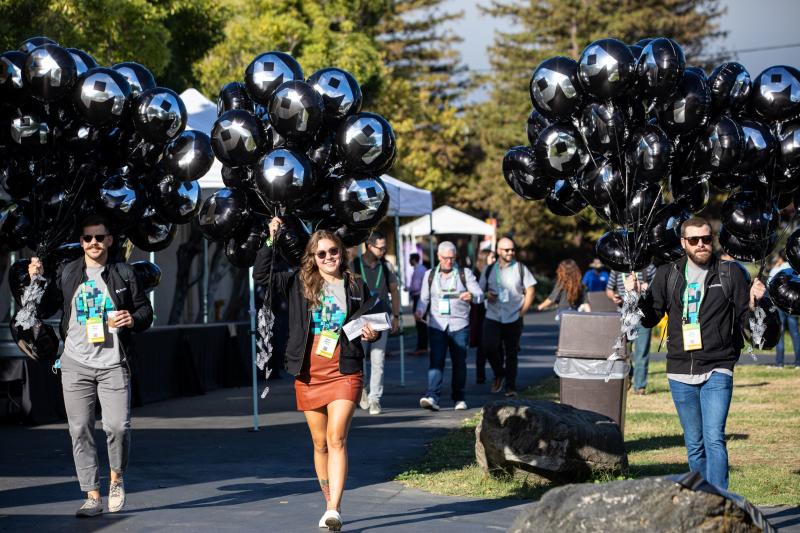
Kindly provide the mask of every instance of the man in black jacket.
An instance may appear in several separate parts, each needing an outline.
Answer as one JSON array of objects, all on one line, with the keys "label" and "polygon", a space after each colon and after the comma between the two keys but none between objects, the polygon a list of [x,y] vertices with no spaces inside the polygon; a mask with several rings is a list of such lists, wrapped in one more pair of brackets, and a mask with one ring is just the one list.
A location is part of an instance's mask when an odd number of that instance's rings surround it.
[{"label": "man in black jacket", "polygon": [[[106,434],[110,468],[110,484],[108,510],[113,513],[121,510],[125,502],[123,477],[128,461],[130,445],[130,333],[144,331],[151,325],[153,317],[152,308],[136,277],[135,271],[126,263],[110,261],[108,253],[113,241],[108,221],[98,216],[90,216],[82,223],[81,242],[85,256],[60,266],[54,279],[63,301],[63,313],[60,330],[64,343],[64,351],[55,366],[61,369],[64,400],[73,447],[73,455],[81,490],[87,493],[87,498],[76,514],[79,518],[100,515],[103,510],[100,494],[98,460],[94,438],[95,424],[95,402],[100,399],[103,427]],[[41,261],[33,257],[29,269],[31,277],[42,273]]]},{"label": "man in black jacket", "polygon": [[[728,459],[725,440],[725,426],[732,393],[733,371],[743,346],[742,327],[746,327],[757,300],[764,296],[767,288],[757,279],[750,285],[746,272],[726,261],[720,261],[712,252],[713,235],[710,224],[704,218],[694,217],[683,223],[681,243],[686,252],[686,258],[659,267],[649,289],[640,297],[640,308],[643,312],[642,324],[646,327],[655,326],[666,311],[668,317],[667,334],[667,375],[673,400],[683,429],[690,469],[701,474],[709,482],[722,489],[728,488]],[[640,291],[637,279],[630,276],[625,281],[626,290]]]}]

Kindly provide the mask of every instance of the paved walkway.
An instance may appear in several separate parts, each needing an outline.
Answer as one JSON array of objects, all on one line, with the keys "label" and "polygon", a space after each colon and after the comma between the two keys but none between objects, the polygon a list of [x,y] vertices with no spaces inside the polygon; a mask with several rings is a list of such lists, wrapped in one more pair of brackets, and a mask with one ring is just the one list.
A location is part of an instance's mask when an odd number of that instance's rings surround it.
[{"label": "paved walkway", "polygon": [[[65,423],[34,427],[0,427],[0,531],[244,531],[305,532],[319,531],[315,525],[325,508],[311,463],[311,444],[302,414],[295,411],[292,383],[287,379],[271,382],[271,395],[259,402],[261,431],[252,432],[251,396],[248,388],[218,390],[205,396],[185,398],[145,406],[134,410],[132,460],[125,482],[130,495],[124,512],[88,520],[76,520],[73,515],[81,497],[73,470],[68,432]],[[456,413],[445,399],[442,412],[432,413],[415,407],[425,388],[427,358],[408,356],[406,362],[406,388],[399,387],[399,359],[396,355],[388,359],[383,416],[371,416],[358,410],[350,436],[350,474],[343,504],[346,531],[401,531],[450,532],[505,531],[525,502],[514,500],[485,500],[436,496],[388,481],[423,454],[426,443],[475,413],[482,404],[496,397],[488,394],[487,387],[474,385],[474,365],[469,369],[467,398],[472,410]],[[551,374],[557,330],[550,314],[533,314],[526,317],[519,385],[523,387]],[[796,526],[786,530],[800,530],[800,514],[795,510],[773,510],[775,522]],[[104,446],[99,434],[101,464],[107,464]],[[101,480],[107,492],[107,475]]]}]

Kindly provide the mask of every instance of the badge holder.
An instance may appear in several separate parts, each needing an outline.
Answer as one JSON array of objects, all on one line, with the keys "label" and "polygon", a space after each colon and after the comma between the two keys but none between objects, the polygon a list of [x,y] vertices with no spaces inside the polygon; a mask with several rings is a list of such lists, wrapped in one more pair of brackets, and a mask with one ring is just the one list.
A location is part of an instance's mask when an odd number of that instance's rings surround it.
[{"label": "badge holder", "polygon": [[340,334],[338,332],[329,330],[323,330],[320,336],[316,352],[317,355],[330,359],[333,358]]}]

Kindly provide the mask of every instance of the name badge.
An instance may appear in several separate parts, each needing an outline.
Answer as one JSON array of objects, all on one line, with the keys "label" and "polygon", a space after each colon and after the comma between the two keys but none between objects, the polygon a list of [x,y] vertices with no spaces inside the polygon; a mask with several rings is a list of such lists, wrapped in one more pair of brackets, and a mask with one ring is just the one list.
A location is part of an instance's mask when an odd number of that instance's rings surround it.
[{"label": "name badge", "polygon": [[500,303],[508,303],[510,299],[509,289],[502,287],[499,290],[498,295],[498,299]]},{"label": "name badge", "polygon": [[692,351],[702,349],[702,342],[700,325],[696,323],[691,323],[689,324],[684,324],[682,328],[684,345],[684,349],[687,351]]},{"label": "name badge", "polygon": [[90,343],[104,343],[105,341],[104,323],[102,317],[92,317],[87,319],[86,325],[87,331],[87,336]]},{"label": "name badge", "polygon": [[451,310],[450,305],[450,300],[446,298],[438,298],[438,315],[450,315]]},{"label": "name badge", "polygon": [[318,355],[329,359],[333,358],[340,334],[337,332],[328,330],[325,330],[320,334],[320,338],[317,346],[316,355]]}]

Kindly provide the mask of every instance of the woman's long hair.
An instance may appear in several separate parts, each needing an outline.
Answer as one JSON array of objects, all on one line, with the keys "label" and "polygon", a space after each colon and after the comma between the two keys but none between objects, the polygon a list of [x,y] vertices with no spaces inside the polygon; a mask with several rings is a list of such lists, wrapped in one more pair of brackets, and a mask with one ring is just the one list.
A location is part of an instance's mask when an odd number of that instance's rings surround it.
[{"label": "woman's long hair", "polygon": [[556,282],[560,284],[564,289],[568,301],[570,305],[576,305],[581,296],[582,290],[582,278],[580,269],[574,260],[570,259],[560,261],[556,271]]},{"label": "woman's long hair", "polygon": [[324,281],[317,266],[315,257],[319,242],[324,239],[332,241],[339,249],[340,263],[339,272],[352,286],[356,283],[349,270],[349,254],[340,237],[333,232],[326,230],[318,230],[311,235],[301,262],[299,276],[302,283],[304,296],[308,302],[310,307],[320,306],[320,297],[323,289]]}]

